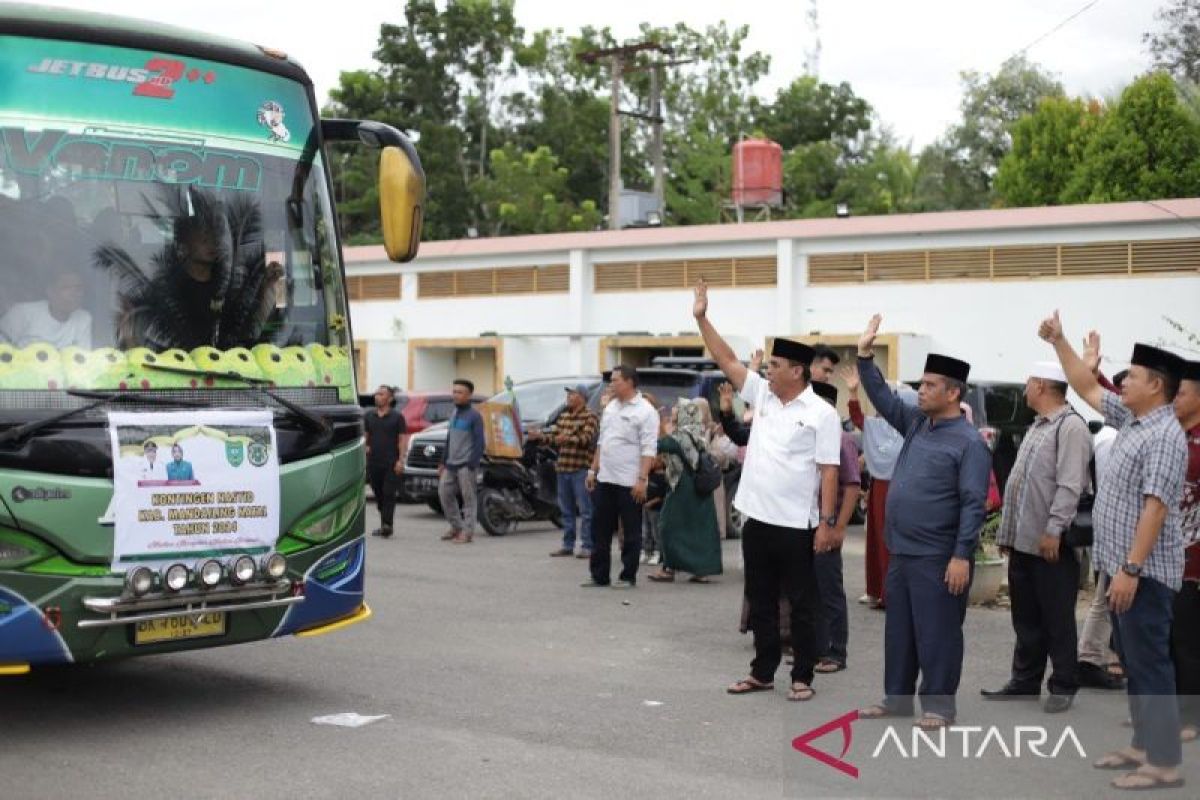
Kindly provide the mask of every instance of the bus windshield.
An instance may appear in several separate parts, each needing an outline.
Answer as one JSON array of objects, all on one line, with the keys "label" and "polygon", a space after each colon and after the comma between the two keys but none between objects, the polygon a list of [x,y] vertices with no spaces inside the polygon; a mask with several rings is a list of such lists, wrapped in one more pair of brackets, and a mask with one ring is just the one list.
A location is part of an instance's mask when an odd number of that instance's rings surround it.
[{"label": "bus windshield", "polygon": [[198,389],[223,384],[210,373],[236,373],[280,386],[328,390],[334,401],[352,399],[345,298],[337,259],[333,215],[306,88],[285,78],[227,64],[85,43],[0,36],[0,68],[7,77],[0,87],[0,395],[7,391]]}]

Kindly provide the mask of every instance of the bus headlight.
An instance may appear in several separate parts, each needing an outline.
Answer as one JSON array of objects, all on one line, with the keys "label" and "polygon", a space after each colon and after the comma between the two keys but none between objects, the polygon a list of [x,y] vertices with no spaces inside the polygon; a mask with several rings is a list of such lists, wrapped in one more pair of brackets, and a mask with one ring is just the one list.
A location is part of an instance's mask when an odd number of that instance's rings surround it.
[{"label": "bus headlight", "polygon": [[163,584],[168,591],[178,592],[187,586],[189,577],[188,568],[183,564],[176,563],[169,566],[162,573]]},{"label": "bus headlight", "polygon": [[223,567],[219,561],[210,559],[197,565],[195,572],[198,578],[199,585],[203,588],[213,588],[219,584],[223,574]]},{"label": "bus headlight", "polygon": [[141,596],[146,594],[153,588],[154,580],[154,573],[150,568],[143,566],[139,566],[129,570],[126,574],[125,582],[127,591],[136,596]]},{"label": "bus headlight", "polygon": [[256,566],[253,558],[247,555],[243,555],[236,558],[232,563],[230,567],[230,578],[232,583],[239,585],[247,583],[253,579],[256,571]]},{"label": "bus headlight", "polygon": [[270,580],[278,581],[285,576],[287,567],[285,557],[278,552],[274,552],[267,555],[262,559],[261,566],[263,574]]},{"label": "bus headlight", "polygon": [[364,500],[364,495],[360,489],[344,495],[332,505],[328,505],[302,519],[297,525],[294,534],[312,543],[324,543],[342,533],[351,522]]}]

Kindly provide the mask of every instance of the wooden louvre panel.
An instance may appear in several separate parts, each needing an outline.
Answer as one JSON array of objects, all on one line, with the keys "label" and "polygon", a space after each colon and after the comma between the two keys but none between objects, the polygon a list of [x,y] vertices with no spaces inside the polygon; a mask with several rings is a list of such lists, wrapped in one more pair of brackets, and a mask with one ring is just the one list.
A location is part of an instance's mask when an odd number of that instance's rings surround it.
[{"label": "wooden louvre panel", "polygon": [[986,248],[960,248],[960,249],[929,250],[929,278],[935,280],[986,279],[990,277],[990,250]]},{"label": "wooden louvre panel", "polygon": [[777,282],[777,263],[775,258],[743,259],[734,259],[734,285],[740,287],[763,286],[775,286]]},{"label": "wooden louvre panel", "polygon": [[875,252],[865,254],[865,272],[867,281],[924,281],[926,251],[892,251],[890,252]]},{"label": "wooden louvre panel", "polygon": [[348,277],[346,280],[346,289],[348,301],[356,301],[362,299],[362,278],[358,277]]},{"label": "wooden louvre panel", "polygon": [[382,275],[363,276],[359,279],[361,283],[360,288],[360,298],[365,301],[397,300],[401,298],[401,292],[402,280],[400,274]]},{"label": "wooden louvre panel", "polygon": [[528,267],[521,267],[517,268],[503,268],[495,270],[495,294],[513,294],[530,293],[535,292],[536,268]]},{"label": "wooden louvre panel", "polygon": [[536,268],[536,291],[540,293],[564,293],[569,291],[570,275],[569,266],[564,264]]},{"label": "wooden louvre panel", "polygon": [[865,254],[859,253],[837,253],[833,254],[815,254],[808,257],[809,282],[813,284],[858,282],[863,282],[865,278]]},{"label": "wooden louvre panel", "polygon": [[683,286],[688,287],[695,286],[701,278],[711,287],[730,287],[734,285],[734,265],[732,260],[726,259],[709,259],[707,260],[689,260],[686,264],[686,276]]},{"label": "wooden louvre panel", "polygon": [[489,295],[495,293],[495,269],[477,269],[475,270],[465,270],[454,273],[455,279],[455,296],[472,296]]},{"label": "wooden louvre panel", "polygon": [[1143,241],[1133,242],[1131,256],[1132,272],[1136,274],[1157,273],[1183,273],[1200,271],[1200,239],[1180,239],[1176,240]]},{"label": "wooden louvre panel", "polygon": [[635,262],[625,262],[623,263],[608,263],[595,265],[594,276],[594,287],[596,291],[636,291],[638,287],[638,269],[639,265]]},{"label": "wooden louvre panel", "polygon": [[648,289],[683,288],[686,284],[688,263],[684,261],[658,261],[640,263],[640,288]]},{"label": "wooden louvre panel", "polygon": [[454,272],[423,272],[418,274],[418,298],[439,298],[450,297],[455,294]]},{"label": "wooden louvre panel", "polygon": [[1125,274],[1129,271],[1130,243],[1120,242],[1086,244],[1064,245],[1060,247],[1060,274],[1064,277],[1071,277],[1091,275],[1102,275]]},{"label": "wooden louvre panel", "polygon": [[1054,245],[1039,246],[993,247],[992,260],[992,278],[1022,278],[1052,276],[1057,275],[1058,248]]}]

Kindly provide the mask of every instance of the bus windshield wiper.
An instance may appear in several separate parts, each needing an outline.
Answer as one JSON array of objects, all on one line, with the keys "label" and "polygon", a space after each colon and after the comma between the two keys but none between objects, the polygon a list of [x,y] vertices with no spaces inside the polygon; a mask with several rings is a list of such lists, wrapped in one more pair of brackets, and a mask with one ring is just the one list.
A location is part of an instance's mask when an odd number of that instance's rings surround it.
[{"label": "bus windshield wiper", "polygon": [[0,434],[0,446],[19,443],[39,431],[52,426],[63,420],[86,412],[107,404],[143,404],[152,405],[204,407],[205,404],[174,400],[152,396],[143,396],[139,393],[127,392],[112,392],[73,390],[66,390],[68,395],[90,399],[92,402],[40,419],[11,428]]},{"label": "bus windshield wiper", "polygon": [[147,363],[142,366],[147,369],[206,378],[223,379],[238,381],[266,395],[288,411],[308,429],[321,433],[329,433],[331,429],[328,423],[321,417],[309,411],[302,406],[291,401],[269,388],[270,381],[241,375],[235,372],[224,372],[173,366],[164,364],[153,364]]}]

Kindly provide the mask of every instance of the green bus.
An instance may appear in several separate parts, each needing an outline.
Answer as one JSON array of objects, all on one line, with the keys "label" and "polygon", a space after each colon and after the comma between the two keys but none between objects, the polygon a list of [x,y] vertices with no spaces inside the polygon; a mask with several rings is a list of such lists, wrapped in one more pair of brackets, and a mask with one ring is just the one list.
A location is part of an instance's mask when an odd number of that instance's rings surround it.
[{"label": "green bus", "polygon": [[380,211],[387,255],[396,262],[416,257],[426,183],[416,151],[401,131],[374,121],[320,119],[312,82],[300,65],[280,51],[136,20],[31,6],[0,4],[0,674],[21,674],[34,665],[77,662],[203,648],[287,635],[317,635],[369,617],[364,598],[364,449],[343,264],[324,144],[349,141],[380,150]]}]

